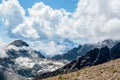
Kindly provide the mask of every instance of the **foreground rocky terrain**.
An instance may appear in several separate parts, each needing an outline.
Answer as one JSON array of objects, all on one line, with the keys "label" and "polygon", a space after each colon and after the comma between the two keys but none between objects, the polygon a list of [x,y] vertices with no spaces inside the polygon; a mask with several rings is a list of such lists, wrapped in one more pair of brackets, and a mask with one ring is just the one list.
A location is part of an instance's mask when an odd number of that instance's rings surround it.
[{"label": "foreground rocky terrain", "polygon": [[[95,66],[86,68],[78,71],[66,74],[60,75],[53,77],[45,79],[42,80],[120,80],[120,59],[115,59],[117,60],[113,60],[109,62]],[[36,80],[40,80],[42,79],[38,79]]]}]

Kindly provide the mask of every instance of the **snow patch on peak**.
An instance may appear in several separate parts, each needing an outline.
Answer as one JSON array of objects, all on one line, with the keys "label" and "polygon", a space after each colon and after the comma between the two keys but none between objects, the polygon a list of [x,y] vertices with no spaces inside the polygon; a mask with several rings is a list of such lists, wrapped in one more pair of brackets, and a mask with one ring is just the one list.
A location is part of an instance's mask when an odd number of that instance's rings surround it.
[{"label": "snow patch on peak", "polygon": [[35,64],[36,63],[32,62],[32,60],[27,57],[19,57],[15,59],[15,63],[19,65],[19,67],[20,67],[33,68],[33,67]]}]

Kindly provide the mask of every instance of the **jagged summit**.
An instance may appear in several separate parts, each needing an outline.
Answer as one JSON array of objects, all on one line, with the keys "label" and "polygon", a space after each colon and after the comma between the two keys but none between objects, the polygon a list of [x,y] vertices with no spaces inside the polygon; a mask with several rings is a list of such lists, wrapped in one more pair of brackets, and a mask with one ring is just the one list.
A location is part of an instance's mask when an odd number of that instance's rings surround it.
[{"label": "jagged summit", "polygon": [[22,46],[28,47],[29,45],[27,43],[20,39],[21,40],[16,40],[9,44],[10,45],[14,45],[18,47],[24,47]]}]

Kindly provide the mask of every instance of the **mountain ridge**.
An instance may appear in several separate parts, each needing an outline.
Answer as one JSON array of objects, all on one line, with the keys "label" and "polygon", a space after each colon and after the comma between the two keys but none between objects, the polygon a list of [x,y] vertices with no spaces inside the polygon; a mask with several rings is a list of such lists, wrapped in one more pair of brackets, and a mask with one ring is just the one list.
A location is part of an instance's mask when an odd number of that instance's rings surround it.
[{"label": "mountain ridge", "polygon": [[84,55],[89,51],[97,47],[99,48],[107,46],[107,47],[111,48],[119,42],[119,40],[118,40],[107,39],[102,41],[100,42],[91,44],[93,43],[91,43],[80,45],[79,46],[72,49],[68,51],[68,52],[61,55],[56,55],[52,57],[52,59],[59,60],[64,59],[70,61],[72,61],[76,58]]},{"label": "mountain ridge", "polygon": [[100,48],[95,48],[92,50],[88,52],[84,55],[79,58],[76,59],[71,62],[63,67],[54,71],[49,73],[41,74],[39,77],[40,79],[54,76],[62,74],[64,74],[75,71],[82,69],[86,67],[90,67],[96,65],[104,63],[109,61],[112,60],[119,58],[120,58],[120,41],[119,43],[112,47],[113,48],[108,48],[107,46]]}]

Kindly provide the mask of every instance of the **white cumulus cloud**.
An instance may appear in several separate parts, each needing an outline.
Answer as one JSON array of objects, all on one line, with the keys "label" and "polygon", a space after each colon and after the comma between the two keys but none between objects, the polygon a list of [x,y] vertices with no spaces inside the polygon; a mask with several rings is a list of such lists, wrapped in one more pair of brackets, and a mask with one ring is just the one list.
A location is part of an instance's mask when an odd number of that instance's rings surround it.
[{"label": "white cumulus cloud", "polygon": [[81,37],[91,41],[97,41],[109,38],[116,39],[120,39],[120,37],[118,35],[120,34],[119,29],[120,31],[120,26],[119,22],[120,18],[120,9],[119,11],[120,5],[120,1],[118,0],[106,0],[108,1],[102,0],[80,0],[79,4],[78,2],[78,6],[76,10],[76,11],[73,16],[73,20],[76,22],[73,22],[74,28],[80,33]]},{"label": "white cumulus cloud", "polygon": [[8,33],[9,36],[13,36],[11,30],[12,28],[16,27],[16,26],[24,21],[25,13],[24,9],[22,8],[18,1],[19,0],[2,0],[2,3],[0,3],[0,17],[5,20],[4,23],[8,25],[2,27],[6,27],[6,30],[3,31],[9,32]]}]

